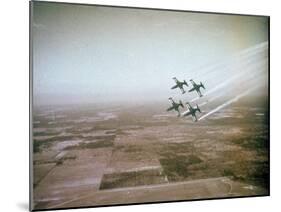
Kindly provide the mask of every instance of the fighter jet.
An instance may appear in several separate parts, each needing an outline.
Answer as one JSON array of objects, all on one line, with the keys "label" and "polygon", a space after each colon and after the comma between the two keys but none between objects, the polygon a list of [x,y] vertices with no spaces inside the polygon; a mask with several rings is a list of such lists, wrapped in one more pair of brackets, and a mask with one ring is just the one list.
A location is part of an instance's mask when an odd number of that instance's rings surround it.
[{"label": "fighter jet", "polygon": [[179,107],[181,106],[183,109],[184,107],[184,106],[181,100],[180,99],[179,103],[176,103],[170,96],[169,100],[170,100],[172,104],[173,105],[166,110],[169,111],[174,110],[178,112],[178,118],[180,115]]},{"label": "fighter jet", "polygon": [[188,109],[188,110],[183,113],[182,116],[187,116],[192,115],[193,121],[196,122],[197,120],[196,113],[197,111],[201,113],[201,111],[197,104],[195,105],[198,107],[194,108],[187,102],[186,104]]},{"label": "fighter jet", "polygon": [[193,86],[194,87],[187,92],[191,92],[195,90],[196,90],[197,94],[198,92],[199,97],[200,97],[204,96],[201,94],[200,88],[202,87],[204,90],[205,88],[204,86],[201,81],[200,84],[196,84],[192,79],[190,80]]},{"label": "fighter jet", "polygon": [[183,85],[186,85],[188,88],[188,85],[186,81],[185,80],[182,82],[181,82],[175,77],[173,77],[173,78],[175,82],[177,84],[170,89],[180,88],[182,92],[183,95],[186,91],[183,89]]}]

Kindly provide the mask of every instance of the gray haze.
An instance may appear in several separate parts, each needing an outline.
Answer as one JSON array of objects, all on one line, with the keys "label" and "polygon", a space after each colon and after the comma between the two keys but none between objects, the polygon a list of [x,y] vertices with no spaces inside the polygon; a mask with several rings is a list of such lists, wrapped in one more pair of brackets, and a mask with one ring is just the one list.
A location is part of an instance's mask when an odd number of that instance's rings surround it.
[{"label": "gray haze", "polygon": [[[261,68],[267,72],[267,59],[268,21],[266,17],[222,15],[182,12],[104,7],[38,2],[33,2],[33,15],[32,22],[33,44],[33,91],[35,104],[46,104],[106,101],[140,101],[156,99],[165,99],[180,92],[170,89],[174,84],[172,77],[176,76],[179,80],[186,79],[202,80],[209,87],[226,80],[225,78],[240,74],[242,70],[238,67],[229,69],[225,66],[239,64],[240,55],[248,49],[252,52],[250,57],[242,58],[246,67],[249,62],[258,62],[264,58],[264,63]],[[252,55],[258,45],[262,45],[262,52],[253,60]],[[267,82],[266,74],[259,81]],[[210,73],[215,72],[207,77],[205,73]],[[233,90],[238,84],[233,84]]]}]

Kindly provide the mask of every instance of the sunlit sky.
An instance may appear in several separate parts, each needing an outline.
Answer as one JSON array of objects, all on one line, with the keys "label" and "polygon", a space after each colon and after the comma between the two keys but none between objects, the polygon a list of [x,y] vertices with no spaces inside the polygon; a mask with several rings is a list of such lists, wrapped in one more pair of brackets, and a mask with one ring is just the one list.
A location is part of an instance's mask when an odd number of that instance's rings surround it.
[{"label": "sunlit sky", "polygon": [[90,101],[122,99],[126,100],[160,98],[167,97],[167,93],[173,84],[172,77],[176,76],[180,79],[191,79],[201,67],[223,60],[242,50],[268,40],[268,25],[266,17],[226,15],[183,12],[106,7],[37,2],[33,2],[32,34],[33,38],[33,88],[34,100],[36,104],[63,102]]}]

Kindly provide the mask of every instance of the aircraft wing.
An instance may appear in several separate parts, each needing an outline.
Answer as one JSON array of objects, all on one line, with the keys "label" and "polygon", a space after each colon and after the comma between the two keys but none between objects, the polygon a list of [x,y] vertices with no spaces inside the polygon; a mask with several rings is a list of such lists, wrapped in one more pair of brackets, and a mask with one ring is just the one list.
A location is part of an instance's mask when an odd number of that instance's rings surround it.
[{"label": "aircraft wing", "polygon": [[170,111],[174,109],[173,105],[172,107],[170,107],[166,110],[169,111]]},{"label": "aircraft wing", "polygon": [[195,87],[194,87],[187,92],[191,92],[195,90]]},{"label": "aircraft wing", "polygon": [[177,83],[175,86],[171,87],[171,89],[174,89],[178,87]]}]

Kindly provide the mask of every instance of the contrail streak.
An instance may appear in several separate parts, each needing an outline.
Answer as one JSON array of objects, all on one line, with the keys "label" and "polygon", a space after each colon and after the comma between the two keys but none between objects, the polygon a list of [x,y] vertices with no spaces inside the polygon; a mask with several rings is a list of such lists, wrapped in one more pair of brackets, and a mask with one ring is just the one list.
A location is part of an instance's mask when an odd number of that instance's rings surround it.
[{"label": "contrail streak", "polygon": [[[247,73],[251,72],[249,71],[259,66],[260,65],[265,65],[262,63],[264,63],[268,60],[266,59],[262,61],[261,61],[257,64],[256,64],[252,67],[246,72],[242,72],[233,77],[230,78],[220,84],[219,84],[215,87],[206,92],[204,95],[207,95],[212,93],[222,88],[227,85],[231,82],[241,77]],[[197,97],[193,98],[190,102],[194,102],[194,101],[199,99],[199,97]],[[260,72],[262,72],[260,71],[258,72],[256,73],[258,74]],[[244,78],[243,80],[245,80]]]},{"label": "contrail streak", "polygon": [[218,95],[202,103],[198,105],[200,107],[205,105],[215,100],[216,99],[217,99],[225,94],[221,94],[219,95]]},{"label": "contrail streak", "polygon": [[253,54],[257,54],[263,51],[268,48],[268,42],[264,42],[259,44],[243,50],[232,57],[229,58],[224,61],[220,61],[220,62],[207,65],[205,65],[199,69],[201,69],[201,71],[197,72],[197,74],[192,78],[195,79],[202,78],[202,76],[206,77],[206,75],[209,75],[217,69],[221,69],[223,67],[228,66],[229,63],[234,61],[235,60],[239,59],[240,60],[244,60],[253,56]]},{"label": "contrail streak", "polygon": [[216,112],[229,105],[232,103],[236,102],[237,101],[241,98],[247,95],[256,89],[259,86],[255,86],[257,87],[251,88],[241,94],[226,102],[214,109],[208,113],[199,118],[198,120],[201,120]]},{"label": "contrail streak", "polygon": [[[226,94],[224,93],[220,93],[215,96],[199,104],[199,107],[203,106],[219,98],[224,95]],[[263,76],[259,76],[261,75],[257,76],[252,76],[252,78],[255,78],[257,80],[263,79]],[[255,87],[257,87],[256,85]]]}]

